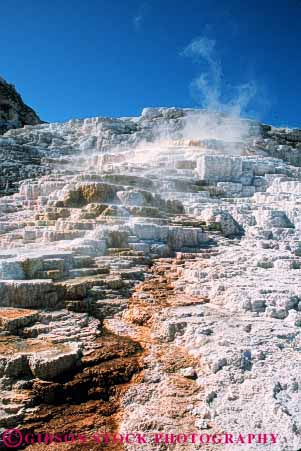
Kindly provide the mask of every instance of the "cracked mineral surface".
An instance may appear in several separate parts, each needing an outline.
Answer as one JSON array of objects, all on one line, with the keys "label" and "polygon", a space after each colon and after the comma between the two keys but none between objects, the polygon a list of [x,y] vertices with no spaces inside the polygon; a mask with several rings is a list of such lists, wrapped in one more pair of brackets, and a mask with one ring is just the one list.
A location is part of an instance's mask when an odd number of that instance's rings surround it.
[{"label": "cracked mineral surface", "polygon": [[[191,433],[217,435],[277,434],[277,443],[260,444],[254,439],[243,448],[253,450],[295,451],[301,447],[301,366],[300,355],[301,296],[301,131],[275,128],[255,122],[197,110],[170,108],[147,109],[139,117],[114,119],[96,118],[11,129],[0,138],[0,151],[25,155],[14,161],[9,172],[11,195],[3,187],[0,202],[0,430],[15,428],[32,433],[84,434],[90,441],[86,449],[134,450],[133,445],[95,443],[92,439],[95,432],[161,434]],[[186,450],[243,449],[241,444],[215,444],[211,442],[184,445]],[[183,449],[182,443],[149,442],[147,448],[154,450]],[[78,450],[78,443],[52,444],[51,449]],[[47,444],[23,443],[28,450],[48,449]],[[2,174],[6,174],[7,162],[2,162]]]}]

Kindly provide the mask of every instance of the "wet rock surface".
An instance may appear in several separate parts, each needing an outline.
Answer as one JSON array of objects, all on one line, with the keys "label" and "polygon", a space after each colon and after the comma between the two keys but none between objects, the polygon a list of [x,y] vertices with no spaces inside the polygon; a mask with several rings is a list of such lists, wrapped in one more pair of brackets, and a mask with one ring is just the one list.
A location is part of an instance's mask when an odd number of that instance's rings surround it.
[{"label": "wet rock surface", "polygon": [[[278,433],[277,444],[267,443],[263,448],[281,451],[294,451],[300,447],[300,418],[301,236],[300,208],[301,202],[301,169],[286,147],[286,155],[280,154],[286,139],[293,155],[298,154],[298,130],[278,130],[250,121],[234,119],[197,110],[163,109],[145,109],[139,118],[77,120],[62,124],[45,124],[8,131],[2,139],[5,145],[32,146],[50,167],[47,175],[22,181],[18,193],[0,198],[0,428],[17,427],[25,432],[82,433],[89,438],[88,449],[132,449],[130,444],[94,443],[93,434],[97,432],[141,432],[149,436],[153,433],[238,434]],[[148,442],[148,449],[181,449],[183,445]],[[216,444],[187,443],[186,449],[215,449]],[[54,443],[50,448],[74,450],[79,444],[69,442],[64,444]],[[47,444],[25,443],[27,449],[49,449]],[[247,446],[251,451],[264,446],[254,440]],[[232,443],[231,450],[241,449],[241,445]]]}]

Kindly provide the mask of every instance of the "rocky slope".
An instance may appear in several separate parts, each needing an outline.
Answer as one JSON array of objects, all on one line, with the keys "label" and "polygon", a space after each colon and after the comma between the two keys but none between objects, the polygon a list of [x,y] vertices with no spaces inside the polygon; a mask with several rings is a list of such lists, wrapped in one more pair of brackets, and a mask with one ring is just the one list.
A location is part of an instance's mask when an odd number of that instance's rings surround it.
[{"label": "rocky slope", "polygon": [[19,128],[28,125],[37,125],[43,123],[36,113],[24,103],[20,95],[12,84],[9,84],[0,76],[0,165],[0,195],[12,193],[16,191],[18,182],[26,178],[34,177],[44,174],[46,169],[41,167],[41,157],[38,151],[30,146],[26,146],[13,144],[8,140],[2,140],[1,135],[11,129]]},{"label": "rocky slope", "polygon": [[49,173],[21,183],[18,193],[0,198],[0,280],[0,426],[3,430],[17,426],[23,432],[23,445],[29,450],[46,448],[33,433],[75,434],[64,445],[55,442],[51,449],[77,449],[84,435],[90,449],[134,449],[132,444],[110,436],[107,447],[101,434],[134,432],[146,435],[149,450],[183,449],[184,432],[188,437],[185,449],[242,449],[271,449],[279,451],[295,451],[301,447],[300,389],[301,385],[300,338],[301,316],[301,207],[300,130],[277,129],[251,121],[236,119],[204,111],[161,108],[147,109],[137,118],[75,120],[62,124],[45,124],[7,131],[0,145],[31,149],[41,158],[36,165]]},{"label": "rocky slope", "polygon": [[33,109],[26,105],[23,101],[20,95],[16,90],[15,86],[6,82],[1,76],[0,78],[0,134],[12,128],[19,128],[25,125],[36,125],[41,123],[40,119]]}]

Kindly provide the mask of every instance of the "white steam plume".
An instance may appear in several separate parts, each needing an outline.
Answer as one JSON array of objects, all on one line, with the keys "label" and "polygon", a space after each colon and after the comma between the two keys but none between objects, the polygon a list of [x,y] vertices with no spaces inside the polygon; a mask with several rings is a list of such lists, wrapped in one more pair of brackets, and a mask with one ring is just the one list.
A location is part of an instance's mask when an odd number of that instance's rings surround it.
[{"label": "white steam plume", "polygon": [[222,65],[216,51],[216,41],[205,36],[201,36],[192,40],[190,44],[182,51],[181,55],[187,57],[192,58],[196,63],[200,64],[205,63],[207,69],[202,74],[192,81],[192,87],[197,94],[201,105],[207,110],[217,112],[224,112],[233,116],[239,116],[244,113],[246,113],[251,101],[254,99],[257,93],[257,87],[254,81],[229,88],[230,99],[226,101],[225,98],[227,93],[223,92],[223,85],[222,80],[223,78]]}]

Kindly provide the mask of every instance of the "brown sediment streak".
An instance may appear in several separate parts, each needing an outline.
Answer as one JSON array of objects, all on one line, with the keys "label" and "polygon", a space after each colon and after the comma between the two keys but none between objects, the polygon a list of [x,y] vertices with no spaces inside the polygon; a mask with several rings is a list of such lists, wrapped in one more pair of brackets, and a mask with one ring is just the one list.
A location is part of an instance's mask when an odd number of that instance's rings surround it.
[{"label": "brown sediment streak", "polygon": [[[183,376],[180,370],[187,368],[197,368],[200,375],[201,369],[200,360],[195,358],[184,349],[172,342],[167,342],[156,337],[156,331],[160,326],[160,316],[168,315],[169,308],[188,306],[210,302],[207,298],[187,296],[183,293],[178,293],[175,282],[181,273],[181,268],[185,263],[185,259],[177,258],[173,259],[161,259],[155,260],[151,271],[151,277],[137,287],[129,304],[129,309],[123,313],[123,320],[133,326],[133,337],[139,341],[144,351],[145,364],[148,369],[149,360],[159,366],[162,378],[167,381],[166,393],[155,387],[154,404],[146,406],[146,411],[153,408],[156,416],[167,418],[168,430],[179,433],[187,431],[196,432],[195,417],[189,413],[189,404],[197,408],[203,400],[203,387],[197,384],[194,376]],[[151,424],[145,425],[147,433],[150,437],[156,431]],[[213,432],[216,426],[209,420],[208,427]],[[204,449],[208,451],[212,449],[210,445],[205,445]],[[165,431],[164,420],[160,432]],[[137,425],[141,424],[137,417]],[[148,449],[156,449],[154,445]],[[166,449],[161,443],[161,449]]]},{"label": "brown sediment streak", "polygon": [[[206,298],[194,297],[177,293],[174,283],[177,279],[184,261],[180,258],[174,259],[165,258],[156,260],[151,270],[151,276],[149,279],[137,286],[129,304],[129,309],[124,312],[123,319],[128,322],[132,323],[137,326],[143,326],[146,334],[149,335],[155,319],[155,315],[163,309],[172,307],[185,306],[196,304],[202,304],[210,301]],[[138,293],[143,293],[147,296],[140,297]],[[148,302],[152,297],[152,303]]]},{"label": "brown sediment streak", "polygon": [[142,349],[138,343],[126,337],[120,337],[105,331],[102,337],[97,340],[97,347],[88,355],[84,357],[82,370],[76,374],[67,376],[55,382],[49,382],[37,381],[32,388],[35,401],[41,403],[38,410],[26,416],[21,426],[24,434],[27,430],[35,434],[39,433],[58,434],[62,435],[69,434],[81,434],[87,437],[88,444],[76,442],[72,443],[32,444],[27,447],[28,450],[42,449],[65,449],[70,451],[84,447],[89,450],[112,449],[119,451],[123,449],[122,445],[110,443],[106,446],[102,443],[98,443],[92,436],[96,433],[101,434],[105,432],[113,433],[117,431],[120,418],[120,400],[127,389],[128,385],[139,378],[140,364]]},{"label": "brown sediment streak", "polygon": [[[88,446],[76,443],[51,443],[50,448],[54,450],[64,449],[72,451],[82,446],[92,451],[102,449],[120,451],[124,449],[122,444],[110,441],[108,445],[97,443],[92,438],[94,433],[118,433],[125,414],[122,400],[128,389],[134,384],[139,384],[143,379],[143,370],[145,359],[150,354],[149,345],[156,342],[152,335],[156,314],[166,308],[195,303],[207,302],[206,299],[195,299],[177,295],[174,288],[174,282],[183,262],[178,259],[159,259],[154,262],[147,280],[136,286],[130,299],[129,308],[122,314],[122,321],[132,327],[132,333],[124,332],[113,333],[110,321],[104,321],[104,333],[97,340],[92,351],[82,359],[83,366],[79,372],[62,377],[54,382],[35,381],[32,391],[35,404],[39,404],[39,409],[26,416],[22,424],[22,430],[34,433],[82,434],[91,439]],[[156,359],[167,374],[171,375],[173,389],[188,395],[183,397],[181,409],[177,404],[176,409],[185,410],[184,406],[197,390],[195,382],[174,374],[183,367],[195,366],[196,362],[187,352],[168,343],[157,343],[155,354],[150,357]],[[35,443],[26,447],[27,451],[49,449],[49,445]],[[148,302],[151,297],[153,302]],[[142,292],[145,297],[141,297]]]}]

